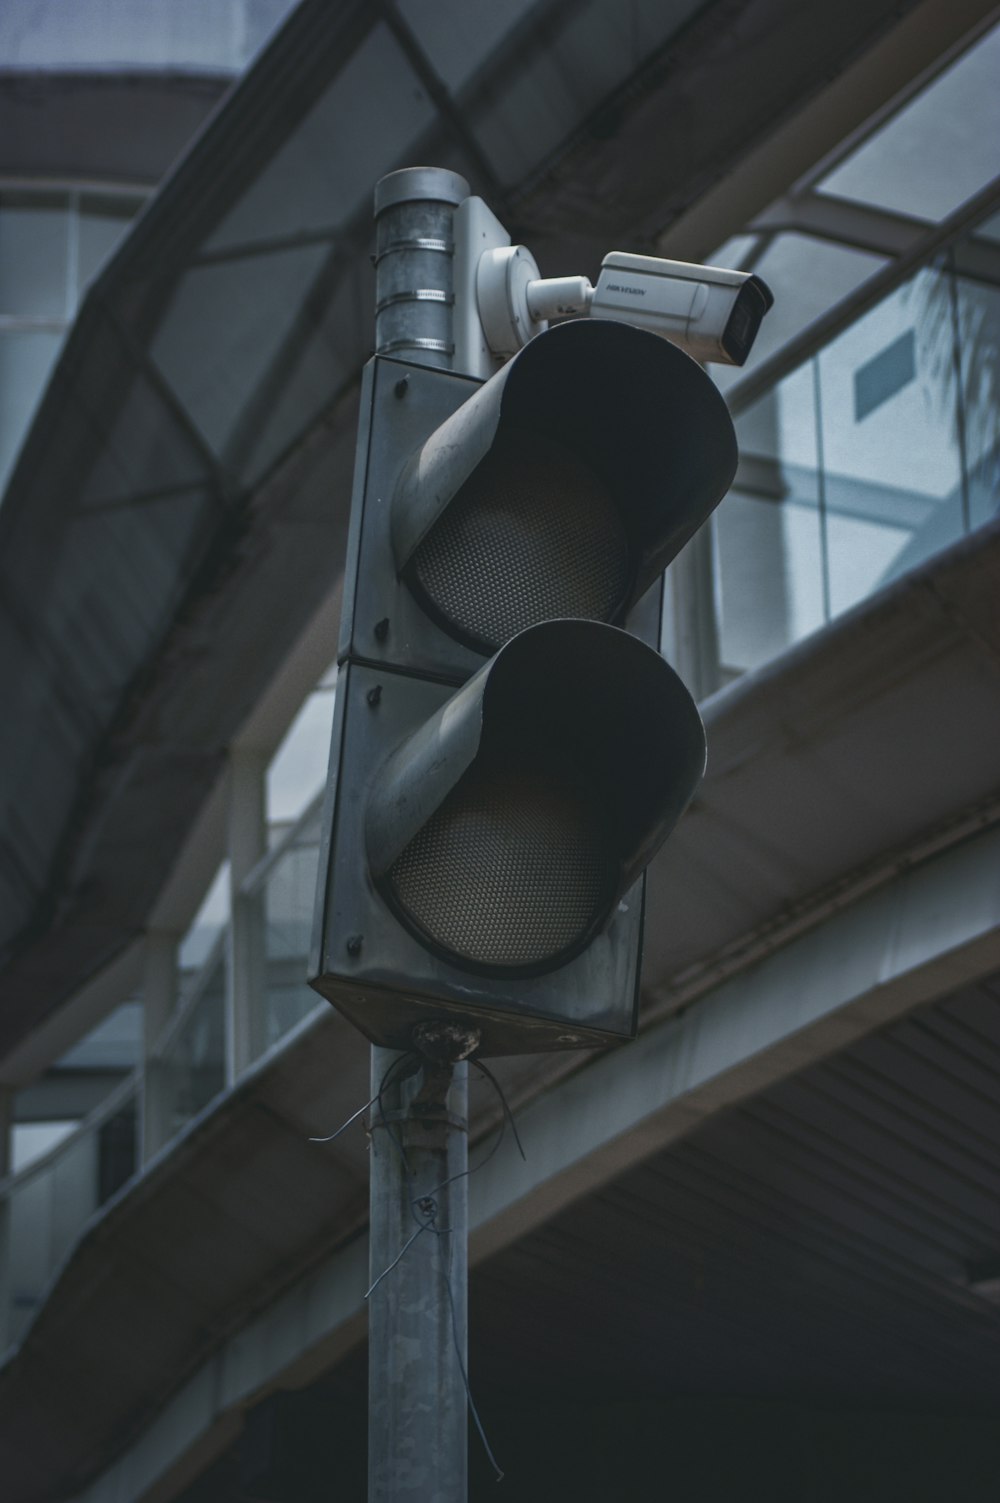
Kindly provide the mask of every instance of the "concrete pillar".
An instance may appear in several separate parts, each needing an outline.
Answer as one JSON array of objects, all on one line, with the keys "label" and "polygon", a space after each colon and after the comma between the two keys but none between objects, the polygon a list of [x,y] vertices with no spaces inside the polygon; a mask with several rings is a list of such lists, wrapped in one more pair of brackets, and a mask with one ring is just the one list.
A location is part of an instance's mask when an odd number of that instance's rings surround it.
[{"label": "concrete pillar", "polygon": [[167,931],[151,931],[146,934],[143,958],[142,996],[143,1002],[142,1055],[142,1091],[140,1107],[140,1161],[144,1164],[162,1148],[172,1134],[171,1095],[166,1070],[154,1057],[154,1049],[176,1006],[178,973],[178,935]]},{"label": "concrete pillar", "polygon": [[256,749],[234,748],[230,760],[228,830],[231,912],[228,952],[226,999],[226,1084],[231,1087],[262,1050],[263,1041],[263,1008],[265,989],[264,915],[261,895],[247,896],[241,890],[246,877],[266,853],[266,755]]}]

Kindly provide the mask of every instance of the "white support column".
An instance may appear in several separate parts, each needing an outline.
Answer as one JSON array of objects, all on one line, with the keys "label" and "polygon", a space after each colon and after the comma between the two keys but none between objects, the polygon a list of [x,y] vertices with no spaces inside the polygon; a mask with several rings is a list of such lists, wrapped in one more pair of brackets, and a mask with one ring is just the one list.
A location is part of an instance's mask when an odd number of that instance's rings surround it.
[{"label": "white support column", "polygon": [[176,1006],[177,992],[178,939],[174,932],[153,930],[147,933],[144,946],[142,988],[143,1010],[143,1066],[140,1126],[140,1153],[142,1165],[147,1163],[169,1139],[172,1127],[169,1085],[164,1068],[154,1056],[154,1049]]},{"label": "white support column", "polygon": [[[5,1195],[0,1201],[0,1355],[9,1345],[11,1329],[10,1244],[12,1230],[10,1198]],[[11,1172],[12,1149],[14,1089],[0,1084],[0,1182]]]},{"label": "white support column", "polygon": [[257,749],[236,748],[231,752],[228,827],[231,908],[226,991],[226,1081],[231,1087],[259,1053],[263,1040],[263,1006],[265,982],[264,918],[260,896],[246,897],[241,890],[245,879],[266,852],[266,755]]}]

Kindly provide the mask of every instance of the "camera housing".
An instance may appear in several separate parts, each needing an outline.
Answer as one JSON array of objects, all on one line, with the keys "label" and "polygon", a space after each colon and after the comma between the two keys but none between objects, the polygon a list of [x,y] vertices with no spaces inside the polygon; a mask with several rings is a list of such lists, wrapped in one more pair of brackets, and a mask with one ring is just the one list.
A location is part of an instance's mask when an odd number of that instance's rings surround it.
[{"label": "camera housing", "polygon": [[485,380],[553,320],[581,317],[612,319],[643,328],[669,340],[698,361],[743,366],[774,297],[764,280],[750,273],[617,251],[605,255],[596,289],[583,274],[542,279],[535,259],[524,245],[511,245],[509,234],[481,199],[469,196],[456,210],[454,279],[456,308],[474,310],[474,317],[456,317],[454,369]]},{"label": "camera housing", "polygon": [[765,315],[773,304],[773,295],[762,279],[751,273],[614,251],[605,256],[589,310],[590,317],[618,319],[647,329],[672,341],[697,360],[743,366]]}]

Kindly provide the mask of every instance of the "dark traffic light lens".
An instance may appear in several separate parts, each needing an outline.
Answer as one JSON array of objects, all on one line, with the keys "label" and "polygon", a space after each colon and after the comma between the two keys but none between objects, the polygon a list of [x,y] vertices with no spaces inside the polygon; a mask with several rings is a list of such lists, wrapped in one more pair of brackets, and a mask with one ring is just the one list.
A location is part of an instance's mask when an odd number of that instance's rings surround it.
[{"label": "dark traffic light lens", "polygon": [[572,956],[587,940],[607,910],[618,872],[607,845],[593,801],[548,769],[505,770],[480,766],[471,770],[397,858],[387,876],[398,907],[422,935],[447,954],[476,968],[531,971],[551,968]]},{"label": "dark traffic light lens", "polygon": [[513,434],[486,457],[416,550],[406,572],[411,586],[447,631],[478,650],[492,653],[520,631],[549,618],[572,617],[613,623],[624,607],[632,581],[629,541],[619,511],[602,479],[571,451],[531,433]]}]

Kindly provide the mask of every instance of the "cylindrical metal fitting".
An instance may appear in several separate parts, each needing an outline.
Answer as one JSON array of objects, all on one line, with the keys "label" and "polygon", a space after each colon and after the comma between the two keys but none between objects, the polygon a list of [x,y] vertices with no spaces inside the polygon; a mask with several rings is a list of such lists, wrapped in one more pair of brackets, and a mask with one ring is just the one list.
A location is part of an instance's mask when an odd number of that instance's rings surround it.
[{"label": "cylindrical metal fitting", "polygon": [[392,172],[378,181],[375,191],[376,244],[376,353],[392,354],[431,366],[450,369],[454,352],[453,325],[454,288],[453,283],[454,244],[452,226],[454,210],[470,193],[468,182],[459,175],[446,169],[415,167]]}]

